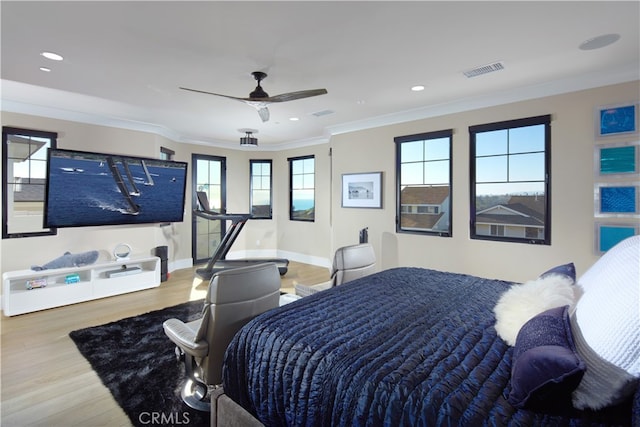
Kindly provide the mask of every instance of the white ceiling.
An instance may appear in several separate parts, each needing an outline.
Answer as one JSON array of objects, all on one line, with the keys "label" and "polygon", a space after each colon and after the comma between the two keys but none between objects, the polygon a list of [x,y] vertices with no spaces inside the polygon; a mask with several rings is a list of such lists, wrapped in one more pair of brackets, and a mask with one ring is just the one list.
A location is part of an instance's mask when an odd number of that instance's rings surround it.
[{"label": "white ceiling", "polygon": [[[261,149],[275,149],[326,141],[330,135],[442,114],[639,79],[640,2],[546,1],[523,2],[345,1],[306,2],[184,1],[39,2],[1,1],[1,46],[2,110],[151,131],[181,141],[237,148],[244,128],[256,129]],[[259,70],[269,74],[261,85],[270,95],[326,87],[327,95],[270,105],[271,120],[263,124],[254,108],[238,101],[179,90],[183,86],[246,98],[256,85],[250,73]],[[619,41],[600,50],[579,50],[581,42],[610,32],[622,35]],[[499,61],[505,69],[469,79],[461,72]],[[65,56],[62,62],[49,61],[39,54],[49,50]],[[409,91],[417,83],[427,87],[422,93]],[[320,116],[313,114],[329,110],[334,113]],[[42,66],[50,67],[50,72],[39,71]]]}]

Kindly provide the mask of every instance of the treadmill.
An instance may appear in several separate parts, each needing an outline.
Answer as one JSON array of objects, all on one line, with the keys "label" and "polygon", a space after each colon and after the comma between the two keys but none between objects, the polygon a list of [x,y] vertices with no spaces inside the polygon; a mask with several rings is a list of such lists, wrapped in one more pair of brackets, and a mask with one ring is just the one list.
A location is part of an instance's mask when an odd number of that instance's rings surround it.
[{"label": "treadmill", "polygon": [[200,208],[193,211],[195,215],[208,220],[218,220],[231,221],[231,225],[221,240],[212,257],[204,268],[196,269],[196,275],[203,280],[210,280],[213,275],[218,272],[223,270],[270,262],[275,263],[281,276],[285,275],[288,270],[289,259],[279,258],[226,259],[227,254],[246,223],[253,216],[250,214],[233,214],[221,213],[210,210],[207,194],[201,191],[196,192]]}]

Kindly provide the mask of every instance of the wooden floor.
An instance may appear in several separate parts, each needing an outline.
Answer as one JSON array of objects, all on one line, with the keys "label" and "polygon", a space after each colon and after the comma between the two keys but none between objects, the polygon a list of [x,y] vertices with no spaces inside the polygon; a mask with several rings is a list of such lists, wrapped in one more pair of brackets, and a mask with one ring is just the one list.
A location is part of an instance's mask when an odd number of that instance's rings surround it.
[{"label": "wooden floor", "polygon": [[[5,427],[46,426],[50,427],[91,426],[131,426],[130,421],[120,408],[68,336],[70,331],[98,325],[192,300],[203,298],[206,291],[206,283],[194,278],[192,268],[172,272],[169,279],[154,289],[11,317],[2,317],[0,324],[1,333],[0,384],[0,426]],[[291,262],[287,273],[282,279],[282,291],[292,293],[295,283],[313,284],[328,280],[330,274],[326,268]]]}]

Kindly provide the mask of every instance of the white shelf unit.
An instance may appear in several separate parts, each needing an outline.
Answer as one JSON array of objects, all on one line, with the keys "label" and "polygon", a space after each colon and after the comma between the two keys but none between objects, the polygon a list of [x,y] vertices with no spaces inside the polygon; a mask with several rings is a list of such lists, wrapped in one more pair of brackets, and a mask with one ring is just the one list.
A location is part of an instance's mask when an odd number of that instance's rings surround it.
[{"label": "white shelf unit", "polygon": [[[5,316],[12,316],[117,295],[151,288],[159,286],[161,281],[160,260],[157,256],[151,257],[135,257],[78,267],[44,270],[40,271],[28,270],[7,272],[3,274],[2,308]],[[34,279],[46,279],[47,283],[46,287],[27,290],[27,281]],[[133,274],[109,276],[110,272],[122,270],[134,267],[141,269]],[[80,281],[76,283],[65,283],[66,276],[73,274],[79,275]]]}]

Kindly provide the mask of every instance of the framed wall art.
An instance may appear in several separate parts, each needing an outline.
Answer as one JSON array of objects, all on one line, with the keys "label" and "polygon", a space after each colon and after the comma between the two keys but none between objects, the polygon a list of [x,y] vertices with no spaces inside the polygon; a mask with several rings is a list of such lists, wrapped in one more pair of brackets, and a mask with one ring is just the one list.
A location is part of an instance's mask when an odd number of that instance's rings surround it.
[{"label": "framed wall art", "polygon": [[371,172],[369,173],[355,173],[342,175],[342,207],[349,208],[382,208],[382,172]]},{"label": "framed wall art", "polygon": [[603,254],[618,243],[627,238],[638,234],[638,225],[632,224],[620,224],[600,223],[596,223],[596,228],[595,232],[596,238],[596,253]]},{"label": "framed wall art", "polygon": [[637,124],[638,120],[638,102],[629,103],[597,107],[596,112],[597,136],[602,137],[636,133],[638,132]]},{"label": "framed wall art", "polygon": [[605,177],[612,177],[618,175],[632,175],[638,173],[639,153],[639,142],[633,142],[614,144],[596,144],[594,156],[596,170],[596,176]]},{"label": "framed wall art", "polygon": [[617,182],[613,183],[597,183],[595,190],[595,216],[621,216],[640,217],[640,185],[636,182],[632,183]]}]

